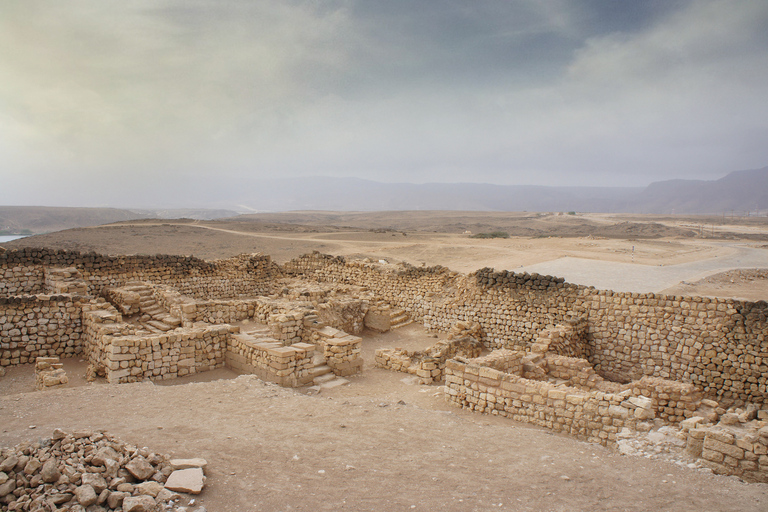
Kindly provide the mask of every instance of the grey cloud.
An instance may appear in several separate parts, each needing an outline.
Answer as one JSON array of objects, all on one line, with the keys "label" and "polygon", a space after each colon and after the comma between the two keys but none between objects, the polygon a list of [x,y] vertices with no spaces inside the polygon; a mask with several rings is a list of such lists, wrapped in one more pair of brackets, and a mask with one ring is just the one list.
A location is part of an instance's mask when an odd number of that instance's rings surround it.
[{"label": "grey cloud", "polygon": [[[208,1],[58,2],[33,0],[0,4],[0,46],[14,50],[0,54],[0,167],[21,189],[43,182],[51,187],[35,196],[51,203],[92,183],[76,200],[106,204],[130,194],[154,194],[158,201],[167,190],[204,199],[205,192],[264,177],[310,175],[355,176],[383,181],[470,181],[503,183],[640,185],[665,177],[715,178],[733,169],[762,167],[768,160],[765,92],[768,82],[768,4],[759,0],[608,2],[594,0],[389,2],[343,0],[324,2]],[[0,203],[30,202],[29,196],[0,191]]]}]

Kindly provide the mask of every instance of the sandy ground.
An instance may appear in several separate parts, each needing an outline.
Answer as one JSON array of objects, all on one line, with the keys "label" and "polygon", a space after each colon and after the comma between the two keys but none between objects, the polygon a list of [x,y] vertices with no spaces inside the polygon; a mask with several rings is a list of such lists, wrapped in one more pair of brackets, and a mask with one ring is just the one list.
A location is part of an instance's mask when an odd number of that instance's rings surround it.
[{"label": "sandy ground", "polygon": [[[715,238],[696,228],[718,219],[597,215],[494,214],[478,212],[386,212],[359,214],[314,212],[306,213],[296,212],[216,221],[141,221],[62,231],[6,243],[4,247],[43,246],[113,254],[183,254],[212,259],[254,252],[264,253],[281,263],[314,250],[354,258],[369,258],[408,262],[417,265],[441,265],[467,274],[484,267],[559,276],[574,283],[621,291],[721,296],[752,300],[768,300],[768,278],[757,276],[737,286],[712,286],[712,282],[697,284],[702,279],[734,269],[768,269],[768,219],[748,218],[738,225],[735,218],[715,227]],[[500,230],[518,234],[505,239],[477,239],[465,234],[466,228],[490,232]]]},{"label": "sandy ground", "polygon": [[251,376],[236,377],[225,369],[213,373],[224,380],[198,383],[102,385],[98,383],[48,391],[6,394],[10,380],[32,371],[31,367],[16,368],[0,381],[0,446],[49,435],[55,427],[104,429],[128,441],[179,457],[201,456],[209,460],[208,481],[197,501],[211,511],[363,510],[536,511],[624,511],[673,510],[763,511],[768,507],[768,485],[747,484],[668,462],[619,455],[608,449],[493,416],[477,415],[448,406],[442,399],[438,387],[417,385],[406,375],[373,368],[371,354],[379,347],[423,348],[436,340],[414,325],[386,334],[364,333],[365,370],[362,376],[350,378],[350,384],[312,396],[262,382]]},{"label": "sandy ground", "polygon": [[[406,375],[373,368],[373,352],[380,347],[426,348],[436,340],[415,324],[384,335],[365,331],[363,339],[364,372],[347,385],[310,396],[299,390],[283,389],[224,369],[171,382],[113,385],[84,383],[85,364],[76,358],[65,362],[71,385],[62,389],[34,393],[31,365],[12,369],[0,381],[0,445],[7,446],[49,435],[55,427],[104,429],[132,443],[180,457],[205,457],[209,462],[207,487],[198,500],[210,511],[361,510],[541,511],[675,510],[768,511],[768,485],[749,484],[664,461],[622,456],[608,449],[493,416],[477,415],[446,405],[437,386],[420,386]],[[8,243],[6,247],[32,245],[125,254],[188,253],[208,259],[261,251],[281,262],[313,250],[342,255],[443,265],[466,273],[486,266],[563,275],[592,285],[604,278],[629,288],[645,286],[648,280],[673,292],[768,299],[768,243],[757,239],[768,232],[762,222],[742,226],[751,238],[732,238],[741,228],[730,225],[719,227],[729,238],[710,238],[686,235],[680,219],[591,216],[577,228],[576,219],[559,216],[530,219],[530,215],[470,215],[339,216],[332,225],[327,214],[303,214],[284,226],[285,217],[248,222],[148,222],[64,231]],[[521,224],[517,235],[507,239],[475,240],[462,232],[514,227]],[[567,227],[581,233],[578,237],[557,235]],[[527,229],[539,230],[532,236],[518,234]]]}]

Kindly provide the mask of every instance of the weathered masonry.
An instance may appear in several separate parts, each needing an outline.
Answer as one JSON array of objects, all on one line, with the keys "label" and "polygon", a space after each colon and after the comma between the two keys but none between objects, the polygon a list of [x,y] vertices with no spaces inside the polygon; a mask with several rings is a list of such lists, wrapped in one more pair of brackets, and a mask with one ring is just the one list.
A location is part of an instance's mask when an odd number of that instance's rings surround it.
[{"label": "weathered masonry", "polygon": [[[93,371],[114,382],[172,378],[225,366],[291,387],[313,384],[325,372],[341,377],[361,372],[360,337],[363,327],[384,330],[409,318],[436,332],[451,333],[451,339],[423,352],[378,351],[376,365],[417,375],[424,383],[445,382],[446,400],[458,406],[536,424],[594,442],[612,445],[623,430],[642,430],[655,421],[684,428],[689,453],[716,471],[766,482],[768,474],[768,304],[733,300],[614,292],[573,285],[558,278],[482,269],[466,276],[443,268],[356,261],[314,253],[279,266],[263,255],[246,255],[214,262],[179,256],[110,256],[55,250],[27,249],[0,253],[0,367],[30,363],[41,357],[85,355]],[[728,414],[725,407],[740,407]]]},{"label": "weathered masonry", "polygon": [[709,397],[759,403],[768,400],[768,304],[724,299],[613,292],[565,283],[561,278],[483,269],[469,275],[462,275],[444,268],[382,265],[360,262],[346,262],[342,259],[312,254],[285,264],[284,270],[324,282],[349,283],[365,286],[376,296],[390,304],[405,308],[413,318],[432,330],[447,332],[457,321],[471,321],[480,323],[483,343],[489,348],[523,349],[533,343],[545,328],[578,320],[583,326],[575,342],[597,373],[613,381],[627,382],[650,376],[692,384]]}]

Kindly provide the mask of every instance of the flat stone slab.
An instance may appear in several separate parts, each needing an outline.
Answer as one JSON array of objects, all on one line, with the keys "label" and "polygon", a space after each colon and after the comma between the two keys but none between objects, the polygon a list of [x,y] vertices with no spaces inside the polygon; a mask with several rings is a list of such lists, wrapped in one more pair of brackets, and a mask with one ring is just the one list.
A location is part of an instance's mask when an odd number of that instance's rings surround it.
[{"label": "flat stone slab", "polygon": [[207,465],[207,461],[202,458],[192,458],[190,459],[171,459],[170,463],[173,470],[180,470],[194,468],[200,468],[204,470]]},{"label": "flat stone slab", "polygon": [[202,468],[198,468],[181,469],[172,472],[165,484],[165,488],[172,491],[194,494],[199,494],[203,489],[205,478]]}]

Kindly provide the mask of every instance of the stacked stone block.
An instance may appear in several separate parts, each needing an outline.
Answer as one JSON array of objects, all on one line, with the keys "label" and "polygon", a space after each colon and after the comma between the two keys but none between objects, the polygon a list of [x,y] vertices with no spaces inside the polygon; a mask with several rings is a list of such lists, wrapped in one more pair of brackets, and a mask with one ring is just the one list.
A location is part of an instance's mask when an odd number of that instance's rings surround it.
[{"label": "stacked stone block", "polygon": [[[597,391],[589,392],[566,386],[558,386],[551,383],[526,379],[518,375],[473,362],[465,363],[452,359],[446,366],[446,388],[445,395],[448,402],[461,407],[484,413],[508,417],[516,421],[530,423],[545,427],[557,432],[567,433],[581,439],[606,445],[615,441],[617,432],[624,427],[635,428],[637,420],[631,409],[622,405],[627,396]],[[519,361],[522,357],[512,358]]]},{"label": "stacked stone block", "polygon": [[648,375],[694,384],[712,398],[756,402],[768,400],[768,304],[732,300],[603,291],[565,283],[562,279],[534,274],[520,274],[483,269],[466,277],[439,267],[419,267],[384,265],[367,262],[351,262],[318,254],[309,254],[286,265],[287,272],[330,283],[353,283],[365,286],[378,298],[407,311],[429,329],[446,332],[459,321],[477,322],[482,326],[483,341],[488,348],[527,348],[538,338],[542,330],[559,324],[566,325],[575,318],[581,319],[574,329],[584,341],[581,348],[598,374],[618,382],[628,382]]},{"label": "stacked stone block", "polygon": [[341,377],[351,376],[362,372],[363,364],[363,360],[361,354],[361,346],[362,338],[347,333],[331,327],[325,327],[317,331],[317,335],[318,342],[323,349],[323,355],[327,365],[329,366],[334,374]]},{"label": "stacked stone block", "polygon": [[287,347],[275,339],[256,339],[246,334],[233,334],[228,341],[228,349],[225,356],[227,366],[238,371],[257,375],[260,379],[276,383],[285,387],[298,387],[312,383],[313,377],[312,370],[314,366],[312,360],[315,349],[314,345],[301,342]]},{"label": "stacked stone block", "polygon": [[44,390],[49,388],[63,385],[68,383],[68,378],[58,357],[37,357],[35,364],[35,386],[37,390]]},{"label": "stacked stone block", "polygon": [[168,255],[147,256],[143,255],[114,256],[63,250],[25,248],[0,253],[0,275],[4,276],[0,290],[0,294],[15,295],[43,292],[45,281],[43,268],[60,267],[72,267],[78,270],[88,287],[88,295],[99,295],[105,287],[120,287],[131,281],[143,281],[171,286],[183,294],[202,299],[207,297],[232,298],[244,296],[267,295],[273,291],[274,281],[283,274],[269,256],[256,254],[239,256],[222,260],[206,261],[191,257]]},{"label": "stacked stone block", "polygon": [[12,366],[34,362],[37,357],[48,357],[52,356],[71,357],[82,352],[81,297],[68,295],[40,295],[28,296],[0,297],[0,366]]},{"label": "stacked stone block", "polygon": [[148,336],[104,336],[105,352],[103,361],[107,381],[112,383],[135,382],[147,379],[158,380],[170,379],[223,367],[230,331],[228,325],[218,325],[200,329],[183,329],[172,332]]},{"label": "stacked stone block", "polygon": [[267,322],[272,332],[273,337],[278,340],[284,345],[291,345],[302,341],[302,333],[304,324],[303,320],[305,312],[293,312],[291,313],[283,313],[270,315]]},{"label": "stacked stone block", "polygon": [[479,356],[482,350],[482,345],[475,339],[469,336],[465,336],[457,339],[439,341],[429,348],[422,351],[409,351],[398,348],[394,349],[377,349],[375,355],[375,366],[381,368],[417,375],[421,384],[430,384],[443,381],[443,374],[446,363],[449,359],[456,357],[475,358]]},{"label": "stacked stone block", "polygon": [[711,469],[717,474],[736,475],[748,481],[768,483],[768,427],[763,427],[756,431],[724,428],[719,426],[710,426],[690,429],[687,433],[687,442],[686,451],[692,456],[699,459],[699,463]]}]

